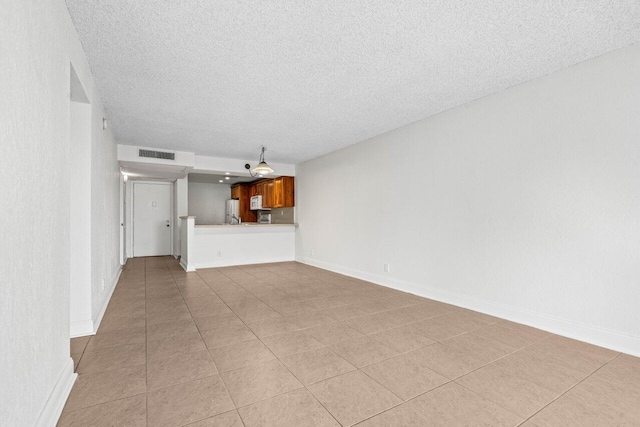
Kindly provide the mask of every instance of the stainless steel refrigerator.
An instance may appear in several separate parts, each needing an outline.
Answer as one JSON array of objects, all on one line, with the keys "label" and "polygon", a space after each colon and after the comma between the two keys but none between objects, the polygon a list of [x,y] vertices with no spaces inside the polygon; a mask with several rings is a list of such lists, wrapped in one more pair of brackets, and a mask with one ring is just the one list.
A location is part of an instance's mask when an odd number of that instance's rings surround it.
[{"label": "stainless steel refrigerator", "polygon": [[236,224],[240,223],[239,210],[239,200],[231,199],[226,201],[226,208],[225,223],[232,224]]}]

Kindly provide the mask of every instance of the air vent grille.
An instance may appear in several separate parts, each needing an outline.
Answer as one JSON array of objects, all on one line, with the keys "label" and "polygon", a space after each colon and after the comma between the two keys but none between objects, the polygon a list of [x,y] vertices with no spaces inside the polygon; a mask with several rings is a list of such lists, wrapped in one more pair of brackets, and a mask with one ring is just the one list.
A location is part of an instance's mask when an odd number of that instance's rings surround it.
[{"label": "air vent grille", "polygon": [[143,149],[139,149],[139,157],[153,158],[171,160],[175,160],[175,153],[150,150]]}]

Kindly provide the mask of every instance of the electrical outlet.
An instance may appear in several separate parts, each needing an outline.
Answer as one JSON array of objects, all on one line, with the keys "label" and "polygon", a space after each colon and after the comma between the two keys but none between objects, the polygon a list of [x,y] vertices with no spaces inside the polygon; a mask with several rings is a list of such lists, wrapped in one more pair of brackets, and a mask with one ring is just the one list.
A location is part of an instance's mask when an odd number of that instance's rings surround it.
[{"label": "electrical outlet", "polygon": [[105,278],[102,278],[101,283],[101,290],[103,290],[104,292],[105,286]]},{"label": "electrical outlet", "polygon": [[220,257],[222,256],[222,252],[220,251],[218,251],[217,256]]},{"label": "electrical outlet", "polygon": [[314,254],[314,250],[310,250],[310,256],[312,256],[313,258]]},{"label": "electrical outlet", "polygon": [[388,264],[384,264],[384,272],[389,273],[390,273],[390,265]]}]

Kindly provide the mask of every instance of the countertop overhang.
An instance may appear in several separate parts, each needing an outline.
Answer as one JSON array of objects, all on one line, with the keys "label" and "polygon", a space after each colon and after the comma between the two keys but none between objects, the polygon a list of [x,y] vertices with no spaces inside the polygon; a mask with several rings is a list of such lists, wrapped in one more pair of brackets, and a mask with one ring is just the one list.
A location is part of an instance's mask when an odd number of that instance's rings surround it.
[{"label": "countertop overhang", "polygon": [[235,225],[225,224],[196,224],[194,228],[222,228],[226,229],[249,228],[257,228],[266,227],[270,228],[279,227],[297,227],[299,224],[272,224],[250,223],[244,223]]}]

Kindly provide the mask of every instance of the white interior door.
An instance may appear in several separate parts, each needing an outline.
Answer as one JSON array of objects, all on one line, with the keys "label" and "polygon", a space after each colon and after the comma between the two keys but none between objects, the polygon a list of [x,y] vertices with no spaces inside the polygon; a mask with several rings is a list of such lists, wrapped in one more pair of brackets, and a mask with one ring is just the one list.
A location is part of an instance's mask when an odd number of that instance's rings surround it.
[{"label": "white interior door", "polygon": [[133,251],[135,257],[169,255],[171,254],[171,185],[167,183],[134,183],[133,199]]}]

